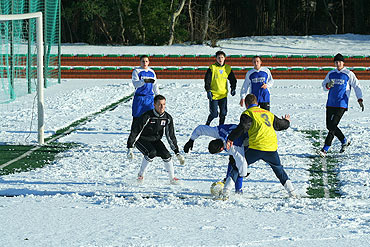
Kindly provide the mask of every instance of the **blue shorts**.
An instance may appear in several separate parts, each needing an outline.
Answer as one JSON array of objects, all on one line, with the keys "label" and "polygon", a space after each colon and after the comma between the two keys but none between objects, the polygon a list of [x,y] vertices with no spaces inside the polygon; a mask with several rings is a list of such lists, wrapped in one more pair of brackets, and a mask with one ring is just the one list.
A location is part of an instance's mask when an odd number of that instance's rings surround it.
[{"label": "blue shorts", "polygon": [[153,95],[144,96],[136,95],[135,95],[133,100],[132,109],[132,116],[135,118],[140,116],[147,111],[154,109],[154,99]]}]

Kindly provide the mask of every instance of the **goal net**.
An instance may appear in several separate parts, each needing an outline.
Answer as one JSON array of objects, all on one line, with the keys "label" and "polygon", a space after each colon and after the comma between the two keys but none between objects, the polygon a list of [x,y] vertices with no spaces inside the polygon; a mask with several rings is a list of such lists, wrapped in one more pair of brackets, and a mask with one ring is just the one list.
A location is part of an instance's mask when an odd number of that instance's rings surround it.
[{"label": "goal net", "polygon": [[[0,145],[27,144],[43,143],[42,131],[43,127],[43,116],[44,108],[40,100],[41,94],[40,90],[61,82],[60,75],[60,56],[61,52],[60,41],[60,12],[61,0],[0,0],[0,111],[2,115],[0,122]],[[44,132],[53,134],[52,130]],[[41,42],[38,42],[38,37],[41,37]],[[43,61],[43,66],[39,64]],[[42,17],[38,16],[42,13]],[[37,19],[41,20],[39,23]]]},{"label": "goal net", "polygon": [[[12,121],[19,117],[19,111],[23,111],[26,105],[29,110],[33,105],[24,101],[25,105],[13,102],[16,98],[36,91],[37,99],[37,124],[37,141],[40,145],[44,143],[44,99],[43,95],[44,83],[44,69],[43,56],[44,52],[43,39],[43,21],[41,12],[10,15],[0,15],[0,47],[1,51],[0,64],[0,105],[3,105],[1,110],[3,117],[3,122],[1,127],[7,126],[11,127],[5,132],[18,131],[26,131],[24,124],[22,127],[22,121]],[[6,104],[6,109],[3,108]]]}]

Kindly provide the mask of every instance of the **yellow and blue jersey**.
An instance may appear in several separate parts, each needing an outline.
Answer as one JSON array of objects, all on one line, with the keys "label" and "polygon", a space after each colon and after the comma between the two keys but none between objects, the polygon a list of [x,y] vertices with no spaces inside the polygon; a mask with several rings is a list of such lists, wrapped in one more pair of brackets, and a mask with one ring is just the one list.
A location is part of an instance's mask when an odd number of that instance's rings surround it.
[{"label": "yellow and blue jersey", "polygon": [[230,66],[226,64],[225,63],[222,67],[217,63],[213,64],[208,68],[211,70],[212,74],[211,87],[211,91],[213,96],[212,100],[218,100],[222,99],[226,97],[228,92],[227,82],[229,75],[232,71]]},{"label": "yellow and blue jersey", "polygon": [[277,136],[273,125],[275,116],[271,112],[255,106],[249,108],[242,113],[247,115],[253,119],[251,126],[248,131],[249,139],[249,148],[258,150],[263,151],[276,151],[278,147],[277,140]]}]

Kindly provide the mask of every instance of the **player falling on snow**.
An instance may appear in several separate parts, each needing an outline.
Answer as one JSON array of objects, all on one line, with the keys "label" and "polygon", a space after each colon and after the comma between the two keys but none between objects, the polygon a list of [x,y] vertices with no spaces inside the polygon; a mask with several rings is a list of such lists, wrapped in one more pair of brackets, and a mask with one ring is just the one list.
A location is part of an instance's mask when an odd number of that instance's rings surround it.
[{"label": "player falling on snow", "polygon": [[234,124],[227,124],[213,127],[206,125],[200,125],[194,129],[191,136],[189,140],[184,147],[184,152],[187,153],[193,148],[194,141],[201,136],[208,136],[216,138],[209,143],[208,149],[211,154],[219,153],[224,150],[230,155],[230,158],[228,166],[228,170],[222,196],[227,199],[231,189],[235,182],[235,193],[242,193],[242,185],[243,177],[248,176],[247,170],[248,166],[244,156],[245,148],[244,141],[248,139],[248,135],[243,135],[235,140],[235,144],[231,149],[227,150],[225,148],[227,138],[231,131],[238,126]]},{"label": "player falling on snow", "polygon": [[127,143],[127,157],[132,160],[134,156],[132,150],[134,146],[144,155],[138,176],[138,182],[143,182],[146,168],[150,162],[152,162],[155,157],[161,157],[164,162],[166,170],[168,171],[169,179],[172,184],[177,184],[179,179],[174,176],[174,168],[171,159],[171,155],[161,140],[161,138],[165,132],[169,145],[182,165],[185,163],[184,157],[180,154],[175,135],[172,116],[165,111],[166,101],[165,97],[161,95],[154,96],[154,109],[146,112],[139,117],[133,124]]}]

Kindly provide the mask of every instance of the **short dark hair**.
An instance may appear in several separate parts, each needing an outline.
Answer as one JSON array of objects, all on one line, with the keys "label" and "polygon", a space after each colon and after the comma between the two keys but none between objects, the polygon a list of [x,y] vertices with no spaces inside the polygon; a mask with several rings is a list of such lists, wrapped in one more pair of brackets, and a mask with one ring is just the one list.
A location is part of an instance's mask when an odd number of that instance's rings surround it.
[{"label": "short dark hair", "polygon": [[140,61],[144,58],[148,58],[149,60],[149,56],[147,55],[141,55],[140,57]]},{"label": "short dark hair", "polygon": [[162,100],[166,100],[166,98],[162,95],[156,95],[154,98],[154,103],[156,103],[158,101]]},{"label": "short dark hair", "polygon": [[246,94],[245,100],[245,104],[247,105],[256,104],[258,103],[257,100],[256,96],[253,94],[248,94],[247,96]]},{"label": "short dark hair", "polygon": [[262,61],[261,57],[258,55],[256,55],[252,57],[252,61],[257,58],[258,58]]},{"label": "short dark hair", "polygon": [[223,141],[220,139],[216,139],[209,142],[208,149],[211,154],[213,154],[218,153],[222,151],[221,149],[224,145]]},{"label": "short dark hair", "polygon": [[225,52],[224,52],[220,50],[221,51],[217,51],[215,56],[218,57],[216,56],[223,55],[225,58],[226,56]]},{"label": "short dark hair", "polygon": [[334,62],[337,61],[343,61],[344,63],[344,58],[342,54],[338,53],[339,54],[336,54],[334,58]]}]

